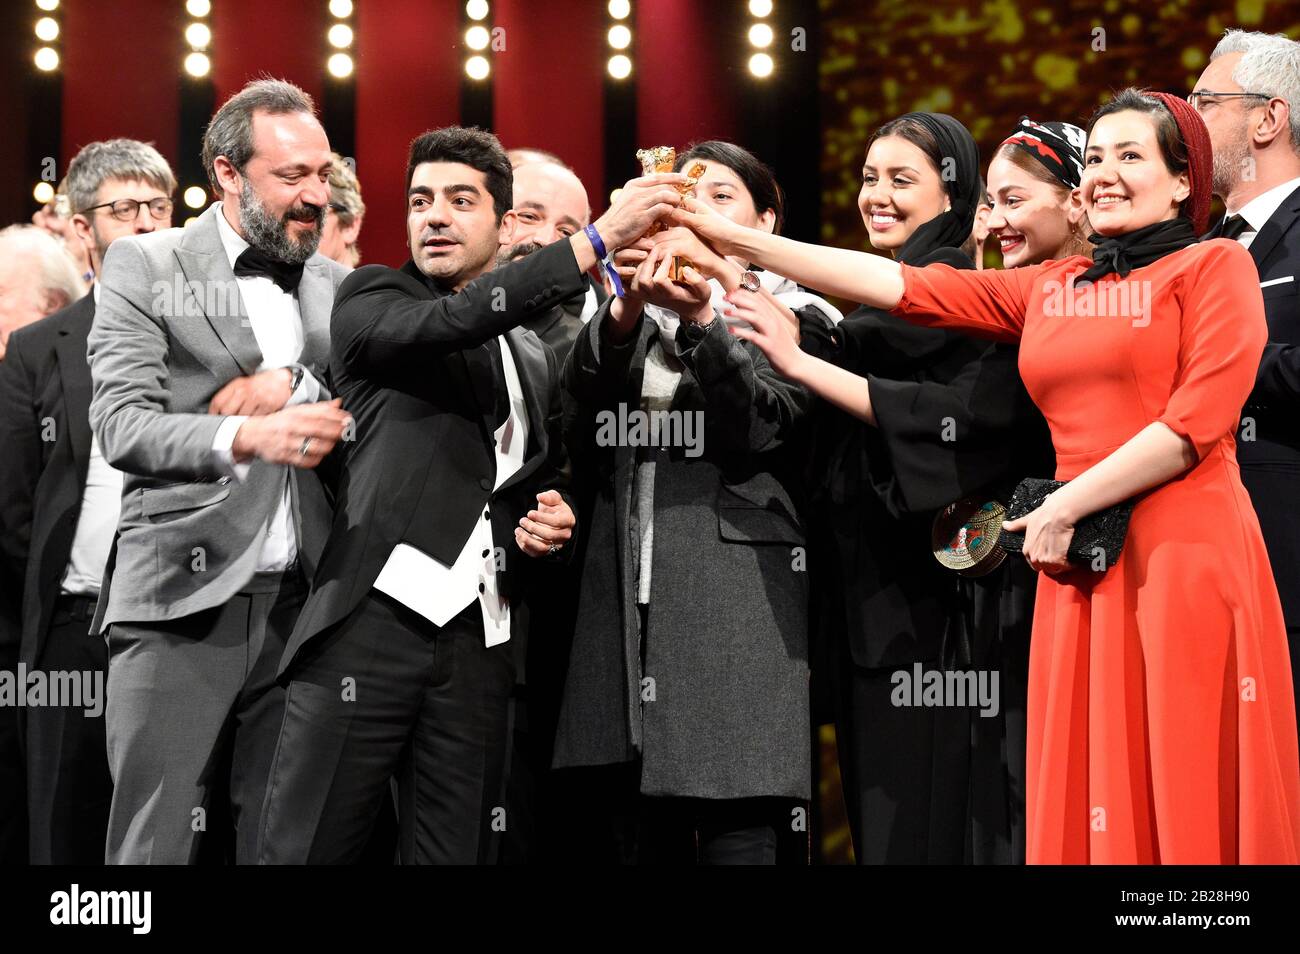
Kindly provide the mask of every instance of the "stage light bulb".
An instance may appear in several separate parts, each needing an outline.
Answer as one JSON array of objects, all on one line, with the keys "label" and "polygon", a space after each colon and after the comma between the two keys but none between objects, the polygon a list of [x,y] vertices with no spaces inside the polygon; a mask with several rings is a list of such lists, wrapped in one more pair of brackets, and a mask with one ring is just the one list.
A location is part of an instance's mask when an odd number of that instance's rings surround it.
[{"label": "stage light bulb", "polygon": [[206,17],[211,12],[211,5],[210,0],[187,0],[186,9],[190,16],[198,18]]},{"label": "stage light bulb", "polygon": [[207,198],[207,194],[206,190],[199,186],[191,186],[186,188],[183,194],[183,200],[186,206],[192,209],[201,209],[205,204]]},{"label": "stage light bulb", "polygon": [[352,57],[346,53],[335,53],[330,56],[327,61],[327,68],[329,73],[336,78],[346,78],[352,74],[354,66]]},{"label": "stage light bulb", "polygon": [[48,72],[55,70],[59,64],[59,55],[52,47],[41,47],[35,52],[34,61],[37,68],[43,71]]},{"label": "stage light bulb", "polygon": [[347,48],[352,44],[354,35],[351,27],[345,24],[336,24],[331,26],[327,34],[330,44],[337,48]]},{"label": "stage light bulb", "polygon": [[204,77],[210,72],[211,64],[209,57],[205,54],[201,52],[192,52],[185,57],[184,63],[184,67],[187,73],[194,77]]},{"label": "stage light bulb", "polygon": [[774,36],[772,29],[767,23],[757,23],[752,25],[748,33],[749,41],[753,46],[763,48],[768,46],[772,43]]},{"label": "stage light bulb", "polygon": [[490,65],[488,59],[480,55],[474,55],[467,59],[465,66],[466,73],[471,79],[478,80],[483,80],[487,78],[490,72]]},{"label": "stage light bulb", "polygon": [[751,73],[756,77],[763,78],[770,76],[774,68],[774,63],[771,56],[765,53],[757,53],[750,57],[748,66]]},{"label": "stage light bulb", "polygon": [[40,10],[48,12],[56,10],[59,5],[59,0],[36,0],[36,5]]},{"label": "stage light bulb", "polygon": [[351,16],[353,12],[353,5],[352,0],[330,0],[329,7],[330,13],[335,17],[341,19]]},{"label": "stage light bulb", "polygon": [[37,203],[43,206],[47,205],[54,200],[56,192],[54,187],[50,182],[42,181],[36,184],[33,190],[33,197]]},{"label": "stage light bulb", "polygon": [[630,58],[622,54],[618,54],[611,57],[608,62],[608,71],[611,76],[616,79],[625,79],[631,74],[632,64]]},{"label": "stage light bulb", "polygon": [[59,25],[57,21],[49,17],[43,17],[36,22],[35,27],[35,33],[38,39],[44,42],[52,42],[59,36]]},{"label": "stage light bulb", "polygon": [[749,0],[749,10],[751,14],[756,17],[766,17],[772,12],[773,6],[772,0]]},{"label": "stage light bulb", "polygon": [[621,20],[629,16],[630,12],[630,4],[629,0],[610,0],[608,7],[608,11],[611,17]]},{"label": "stage light bulb", "polygon": [[186,28],[185,35],[187,43],[193,48],[202,50],[207,47],[211,41],[212,36],[210,28],[205,23],[192,23]]},{"label": "stage light bulb", "polygon": [[482,50],[486,49],[490,41],[490,32],[483,26],[480,25],[470,26],[465,35],[465,42],[471,49],[478,50]]},{"label": "stage light bulb", "polygon": [[468,17],[473,20],[482,20],[486,18],[489,12],[489,3],[485,0],[469,0],[466,5],[466,12]]},{"label": "stage light bulb", "polygon": [[611,27],[608,33],[608,41],[611,47],[621,50],[628,48],[631,42],[632,36],[629,28],[621,24]]}]

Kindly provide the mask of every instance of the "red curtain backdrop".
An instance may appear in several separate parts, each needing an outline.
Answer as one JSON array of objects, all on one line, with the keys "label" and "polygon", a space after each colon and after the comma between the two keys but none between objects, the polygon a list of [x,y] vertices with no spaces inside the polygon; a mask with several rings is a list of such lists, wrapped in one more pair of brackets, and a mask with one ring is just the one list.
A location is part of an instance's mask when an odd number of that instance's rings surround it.
[{"label": "red curtain backdrop", "polygon": [[[213,68],[212,76],[218,106],[250,80],[266,75],[291,81],[314,97],[320,97],[328,45],[325,36],[330,21],[325,3],[314,0],[293,0],[289,2],[272,2],[268,0],[214,0],[209,18],[213,34],[212,52]],[[375,5],[364,0],[358,0],[357,8]],[[170,0],[177,8],[184,9],[180,0]]]},{"label": "red curtain backdrop", "polygon": [[[736,139],[739,127],[734,91],[736,66],[725,53],[732,32],[746,30],[750,19],[742,2],[728,3],[706,0],[641,0],[633,5],[634,76],[637,82],[637,126],[639,146],[672,145],[681,150],[694,139]],[[627,175],[640,174],[633,157],[629,157]]]},{"label": "red curtain backdrop", "polygon": [[357,61],[356,130],[357,171],[367,209],[360,240],[364,262],[399,266],[409,257],[405,236],[405,171],[409,142],[425,130],[459,123],[459,94],[464,58],[460,4],[451,0],[435,3],[424,0],[358,0],[354,26]]},{"label": "red curtain backdrop", "polygon": [[507,148],[530,146],[553,152],[569,163],[587,187],[594,215],[604,209],[607,197],[601,194],[604,177],[603,132],[603,80],[608,47],[606,33],[608,17],[603,3],[590,0],[550,0],[543,17],[535,0],[497,0],[492,5],[493,24],[504,31],[505,50],[493,53],[494,95],[494,130]]},{"label": "red curtain backdrop", "polygon": [[[179,0],[113,0],[112,5],[72,0],[61,4],[57,15],[62,21],[60,46],[63,69],[62,119],[62,155],[58,171],[61,178],[72,155],[89,142],[122,136],[152,142],[171,163],[176,164],[179,91],[183,54],[184,4]],[[183,148],[198,149],[198,144],[183,144]]]}]

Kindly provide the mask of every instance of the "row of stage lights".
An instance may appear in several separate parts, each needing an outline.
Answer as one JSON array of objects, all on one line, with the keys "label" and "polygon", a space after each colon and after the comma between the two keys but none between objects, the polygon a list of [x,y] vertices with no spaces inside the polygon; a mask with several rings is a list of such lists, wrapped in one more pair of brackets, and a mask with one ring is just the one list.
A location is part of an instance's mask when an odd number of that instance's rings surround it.
[{"label": "row of stage lights", "polygon": [[[184,34],[189,50],[182,63],[187,74],[196,78],[206,77],[211,71],[210,49],[212,42],[212,30],[204,20],[211,11],[211,0],[186,0],[186,11],[193,20],[186,26]],[[486,80],[492,70],[488,55],[492,35],[485,23],[490,13],[489,0],[468,0],[465,13],[472,22],[465,34],[465,44],[472,52],[464,63],[465,73],[473,80]],[[349,51],[355,38],[352,26],[347,22],[354,10],[353,0],[329,0],[329,10],[335,21],[327,30],[327,41],[335,51],[327,59],[326,68],[334,78],[348,78],[354,70],[354,61]],[[608,12],[612,22],[606,35],[611,52],[607,62],[607,72],[617,81],[631,76],[633,64],[630,54],[633,34],[626,22],[631,14],[631,0],[608,0]],[[759,50],[751,55],[748,66],[754,77],[769,77],[775,68],[772,56],[764,50],[773,43],[774,33],[770,25],[762,20],[773,12],[773,0],[749,0],[749,12],[757,20],[748,31],[749,43]],[[34,32],[43,45],[35,50],[34,61],[39,71],[50,72],[58,68],[60,57],[54,43],[60,35],[60,24],[56,18],[46,15],[35,21]],[[38,9],[47,14],[58,10],[60,0],[34,0]]]}]

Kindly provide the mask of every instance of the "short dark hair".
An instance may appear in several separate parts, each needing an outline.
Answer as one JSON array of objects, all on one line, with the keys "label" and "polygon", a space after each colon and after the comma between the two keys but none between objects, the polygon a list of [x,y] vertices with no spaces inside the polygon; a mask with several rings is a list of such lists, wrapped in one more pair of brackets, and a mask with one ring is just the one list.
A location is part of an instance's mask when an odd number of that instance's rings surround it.
[{"label": "short dark hair", "polygon": [[773,232],[777,234],[781,233],[785,218],[784,195],[770,167],[745,148],[729,142],[718,140],[710,140],[691,144],[674,162],[673,171],[681,172],[689,161],[700,160],[714,162],[724,166],[736,174],[749,193],[758,214],[771,209],[775,218]]},{"label": "short dark hair", "polygon": [[426,132],[413,140],[410,147],[406,182],[409,190],[416,166],[432,162],[447,162],[464,164],[485,174],[487,189],[492,198],[498,224],[513,205],[513,171],[508,157],[497,137],[491,133],[476,127],[449,126]]},{"label": "short dark hair", "polygon": [[316,117],[314,100],[305,92],[290,82],[268,78],[251,81],[225,102],[213,117],[205,131],[202,146],[202,160],[214,194],[221,195],[221,189],[214,167],[215,158],[224,155],[241,175],[253,154],[252,119],[257,110],[276,115],[304,112]]}]

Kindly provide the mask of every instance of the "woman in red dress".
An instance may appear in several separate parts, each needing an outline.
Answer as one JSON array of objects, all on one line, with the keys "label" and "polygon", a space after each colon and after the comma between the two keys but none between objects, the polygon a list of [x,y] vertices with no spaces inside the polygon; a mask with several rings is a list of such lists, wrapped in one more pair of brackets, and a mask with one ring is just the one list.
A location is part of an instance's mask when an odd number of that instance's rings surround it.
[{"label": "woman in red dress", "polygon": [[[942,265],[914,268],[867,254],[807,245],[734,227],[691,202],[674,216],[723,253],[737,254],[819,290],[892,310],[907,321],[1021,341],[1019,365],[1027,389],[1049,422],[1057,455],[1057,479],[1070,482],[1012,528],[1026,533],[1025,556],[1040,573],[1031,647],[1027,800],[1029,863],[1296,863],[1300,858],[1300,770],[1290,669],[1283,618],[1256,515],[1239,478],[1233,435],[1242,404],[1251,389],[1267,335],[1254,263],[1238,242],[1195,240],[1207,227],[1212,159],[1207,132],[1194,110],[1174,96],[1129,90],[1099,110],[1090,126],[1081,191],[1097,245],[1094,254],[999,271],[960,271]],[[1128,498],[1136,500],[1121,556],[1104,573],[1071,566],[1065,556],[1077,520]],[[735,332],[761,346],[777,369],[797,381],[813,372],[783,323],[742,290],[731,294],[735,315],[752,325]],[[817,385],[844,388],[847,401],[857,385],[850,375]],[[655,254],[672,254],[671,238]]]}]

